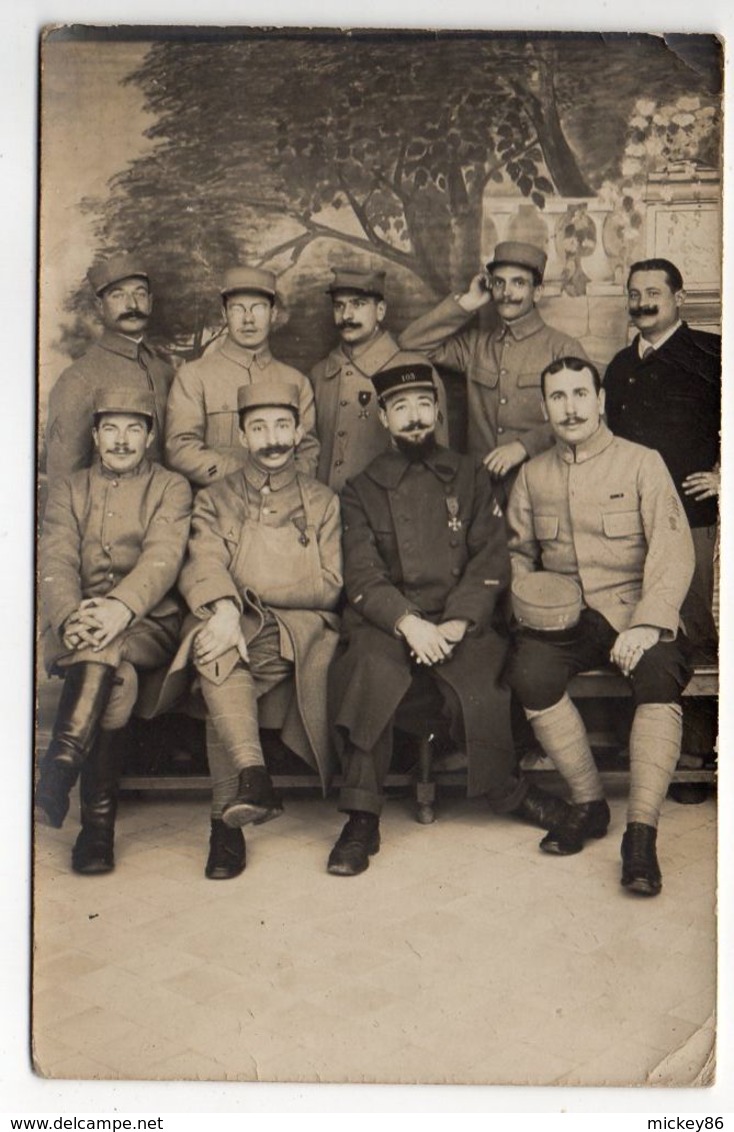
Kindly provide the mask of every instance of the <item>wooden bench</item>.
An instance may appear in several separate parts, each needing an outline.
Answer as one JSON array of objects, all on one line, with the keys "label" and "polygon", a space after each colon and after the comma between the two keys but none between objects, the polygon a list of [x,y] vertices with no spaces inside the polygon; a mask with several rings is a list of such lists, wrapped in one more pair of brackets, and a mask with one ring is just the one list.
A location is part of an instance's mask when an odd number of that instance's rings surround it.
[{"label": "wooden bench", "polygon": [[[418,740],[416,765],[410,773],[391,773],[385,785],[389,788],[411,788],[415,790],[417,820],[424,824],[432,823],[434,816],[436,786],[464,786],[467,778],[463,769],[443,769],[432,766],[432,743],[427,739]],[[580,674],[571,681],[569,691],[574,701],[628,699],[632,692],[627,682],[616,669],[610,667]],[[155,776],[124,776],[120,788],[127,791],[153,791],[206,790],[210,787],[207,775],[159,775]],[[697,665],[684,694],[686,698],[716,698],[718,694],[718,669],[716,665]],[[682,763],[673,776],[673,783],[716,783],[715,770],[710,766],[686,767],[683,751]],[[275,785],[281,789],[320,789],[319,777],[308,770],[301,773],[274,775]],[[620,748],[619,735],[615,732],[591,730],[588,736],[596,753]],[[602,768],[600,772],[604,782],[618,780],[629,773],[627,761],[621,757],[612,768]],[[546,757],[523,769],[530,775],[556,775],[555,769]],[[332,782],[335,789],[341,784],[338,774]]]}]

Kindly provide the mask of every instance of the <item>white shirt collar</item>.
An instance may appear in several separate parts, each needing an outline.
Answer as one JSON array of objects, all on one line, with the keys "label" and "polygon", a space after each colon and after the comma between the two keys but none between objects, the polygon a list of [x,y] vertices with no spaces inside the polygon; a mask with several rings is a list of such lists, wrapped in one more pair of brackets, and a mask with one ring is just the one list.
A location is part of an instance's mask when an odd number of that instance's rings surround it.
[{"label": "white shirt collar", "polygon": [[682,320],[679,320],[672,326],[654,343],[650,342],[640,334],[638,345],[639,353],[640,358],[644,357],[648,349],[658,350],[682,325]]}]

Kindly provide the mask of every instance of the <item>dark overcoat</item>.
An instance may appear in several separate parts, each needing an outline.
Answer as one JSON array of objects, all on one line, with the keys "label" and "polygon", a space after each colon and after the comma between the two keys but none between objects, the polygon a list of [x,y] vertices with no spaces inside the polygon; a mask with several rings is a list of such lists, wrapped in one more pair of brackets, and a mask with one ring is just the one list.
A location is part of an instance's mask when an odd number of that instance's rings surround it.
[{"label": "dark overcoat", "polygon": [[450,686],[461,704],[469,765],[468,794],[484,793],[494,784],[497,765],[506,769],[512,756],[508,693],[499,682],[508,644],[502,633],[501,605],[509,583],[509,561],[502,513],[495,500],[489,475],[474,459],[439,446],[423,463],[411,463],[395,448],[377,457],[364,472],[346,485],[342,497],[344,565],[348,606],[343,619],[344,652],[335,660],[330,673],[331,714],[341,741],[347,738],[360,749],[370,750],[391,722],[410,686],[415,670],[405,643],[396,633],[396,623],[407,613],[415,613],[435,623],[456,618],[469,621],[469,631],[448,661],[431,669],[436,678]]}]

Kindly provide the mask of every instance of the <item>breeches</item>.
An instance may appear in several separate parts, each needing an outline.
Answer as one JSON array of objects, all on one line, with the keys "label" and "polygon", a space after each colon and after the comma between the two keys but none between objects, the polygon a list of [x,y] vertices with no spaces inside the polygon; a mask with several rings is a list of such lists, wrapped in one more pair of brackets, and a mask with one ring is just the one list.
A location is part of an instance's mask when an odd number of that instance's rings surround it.
[{"label": "breeches", "polygon": [[125,630],[111,643],[98,651],[86,648],[63,654],[55,662],[55,667],[62,670],[70,665],[80,663],[94,663],[108,665],[116,669],[116,677],[107,707],[101,721],[102,730],[116,730],[126,725],[133,711],[138,695],[138,679],[137,670],[155,669],[168,663],[176,651],[180,621],[178,613],[159,621],[144,617]]},{"label": "breeches", "polygon": [[[610,652],[619,633],[596,610],[584,609],[577,625],[572,629],[555,633],[545,633],[522,629],[517,633],[505,674],[505,680],[525,708],[537,711],[544,710],[559,702],[574,674],[609,664]],[[636,705],[652,703],[680,703],[682,693],[692,673],[689,664],[690,645],[683,635],[679,634],[675,641],[661,641],[645,652],[628,678]]]}]

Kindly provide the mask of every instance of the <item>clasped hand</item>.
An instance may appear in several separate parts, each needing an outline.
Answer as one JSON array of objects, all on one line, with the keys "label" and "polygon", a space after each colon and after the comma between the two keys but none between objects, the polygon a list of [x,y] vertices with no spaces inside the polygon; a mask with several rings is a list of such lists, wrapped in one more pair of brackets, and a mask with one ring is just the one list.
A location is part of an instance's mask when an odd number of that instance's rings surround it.
[{"label": "clasped hand", "polygon": [[112,642],[130,623],[134,615],[124,603],[115,598],[102,598],[85,599],[79,606],[66,620],[63,627],[62,638],[65,647],[73,651],[91,646],[94,651],[99,651]]},{"label": "clasped hand", "polygon": [[406,642],[413,658],[420,664],[431,666],[447,660],[452,654],[456,646],[463,638],[467,629],[467,622],[461,619],[453,619],[436,625],[413,614],[409,614],[400,621],[399,630]]}]

